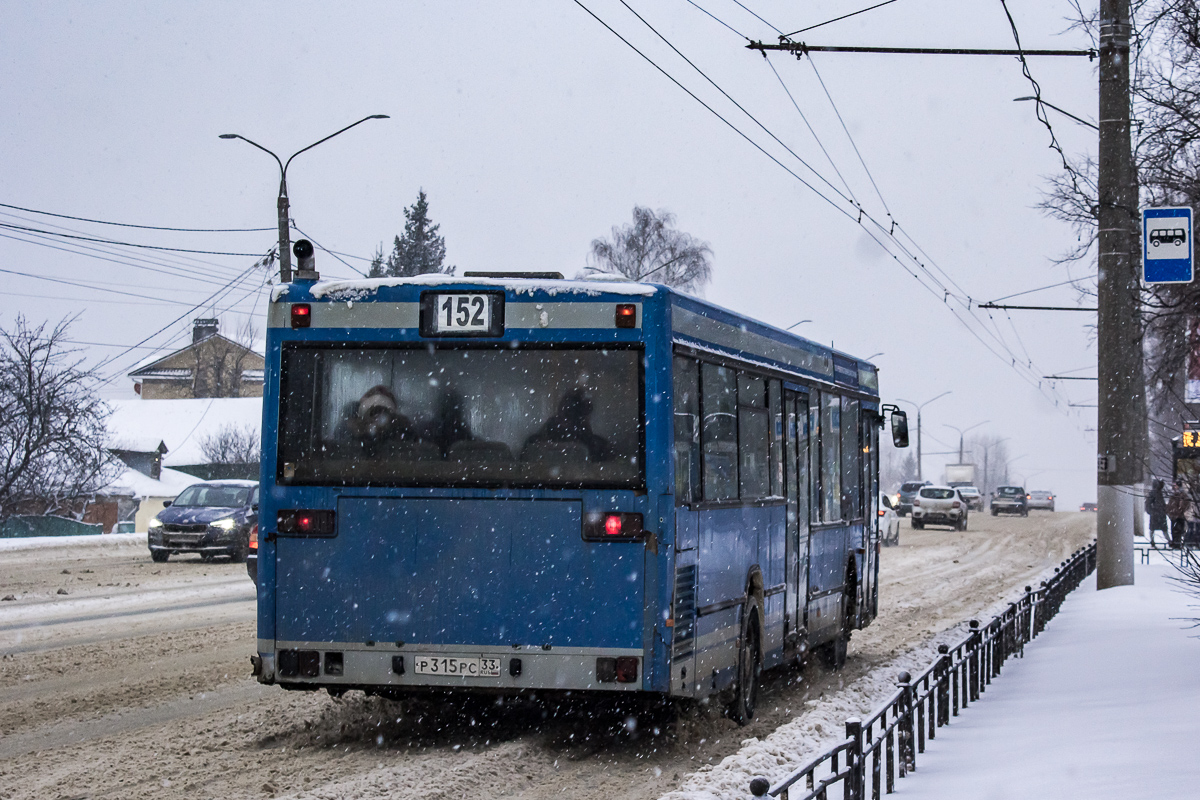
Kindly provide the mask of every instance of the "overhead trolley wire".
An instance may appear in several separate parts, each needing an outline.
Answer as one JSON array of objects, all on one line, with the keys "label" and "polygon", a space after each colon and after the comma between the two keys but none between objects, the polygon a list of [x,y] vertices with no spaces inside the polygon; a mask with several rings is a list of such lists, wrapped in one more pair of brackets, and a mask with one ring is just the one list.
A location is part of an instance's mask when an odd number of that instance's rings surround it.
[{"label": "overhead trolley wire", "polygon": [[[971,297],[943,268],[930,258],[908,232],[904,229],[892,218],[892,225],[886,228],[882,225],[863,209],[859,207],[860,214],[859,223],[866,219],[883,234],[886,238],[897,246],[907,259],[911,260],[921,272],[929,278],[941,293],[941,297],[946,305],[951,298],[963,305],[966,312],[971,320],[1004,351],[1003,355],[982,339],[972,326],[954,309],[950,308],[955,317],[989,352],[1006,362],[1015,370],[1022,379],[1037,389],[1057,406],[1063,398],[1057,397],[1058,393],[1054,386],[1047,387],[1043,384],[1030,366],[1021,362],[1018,358],[1011,345],[1008,344],[994,319],[984,320],[973,309],[974,302]],[[925,258],[929,263],[943,275],[958,292],[953,291],[930,272],[924,264],[896,238],[895,228],[900,228],[903,235]],[[901,259],[879,238],[866,231],[871,237],[884,251],[889,253],[898,265],[905,266],[905,270],[928,290],[933,294],[934,288],[926,284],[915,271],[906,267]],[[777,28],[740,2],[734,0],[735,3],[782,36],[782,32]],[[863,165],[876,190],[881,202],[887,208],[886,202],[874,181],[864,161]],[[742,38],[747,38],[737,31],[712,15],[704,12],[709,16]],[[822,80],[821,82],[829,99],[840,119],[840,115]],[[851,137],[851,142],[859,156],[860,160],[863,160],[861,155]],[[820,81],[819,73],[814,67],[814,71]],[[605,27],[613,31],[606,23]],[[1051,394],[1046,395],[1047,389]],[[892,217],[889,210],[888,216]],[[660,72],[666,72],[660,68]],[[988,326],[989,321],[992,327]],[[743,138],[748,138],[743,134]]]},{"label": "overhead trolley wire", "polygon": [[695,100],[737,134],[778,166],[816,194],[838,212],[850,219],[855,219],[852,215],[765,149],[681,83],[634,45],[622,36],[593,12],[579,0],[572,0],[584,11],[673,83]]},{"label": "overhead trolley wire", "polygon": [[221,229],[189,228],[143,225],[99,220],[32,209],[4,203],[0,203],[0,207],[12,209],[24,212],[77,221],[114,226],[150,230],[177,232],[229,233],[250,232],[267,232],[275,230],[274,228],[233,228]]},{"label": "overhead trolley wire", "polygon": [[854,202],[786,144],[714,81],[702,70],[676,47],[652,25],[629,5],[625,0],[618,1],[673,51],[732,103],[771,138],[783,148],[834,192],[848,202]]}]

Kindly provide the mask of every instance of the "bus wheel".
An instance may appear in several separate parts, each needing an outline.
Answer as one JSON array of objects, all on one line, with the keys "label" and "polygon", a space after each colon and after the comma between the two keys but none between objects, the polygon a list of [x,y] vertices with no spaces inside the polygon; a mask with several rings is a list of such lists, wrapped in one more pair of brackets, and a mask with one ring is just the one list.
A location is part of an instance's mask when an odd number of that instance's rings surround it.
[{"label": "bus wheel", "polygon": [[753,719],[761,670],[761,661],[759,653],[759,632],[756,607],[752,605],[746,617],[747,623],[741,639],[737,665],[737,674],[733,698],[727,709],[728,716],[739,725],[744,726]]}]

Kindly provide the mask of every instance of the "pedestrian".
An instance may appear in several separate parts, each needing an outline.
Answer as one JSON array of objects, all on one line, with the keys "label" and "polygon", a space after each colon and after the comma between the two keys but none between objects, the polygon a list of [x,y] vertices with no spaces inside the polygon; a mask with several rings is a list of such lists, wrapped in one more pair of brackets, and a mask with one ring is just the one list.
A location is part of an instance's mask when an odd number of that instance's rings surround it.
[{"label": "pedestrian", "polygon": [[1171,548],[1176,549],[1181,547],[1184,539],[1186,524],[1186,519],[1190,505],[1190,499],[1182,481],[1177,479],[1174,483],[1166,502],[1166,513],[1170,521],[1171,531],[1170,529]]},{"label": "pedestrian", "polygon": [[1145,511],[1149,517],[1149,534],[1151,546],[1156,544],[1156,532],[1162,532],[1165,540],[1168,536],[1166,501],[1164,494],[1164,482],[1160,479],[1153,479],[1152,488],[1145,500]]}]

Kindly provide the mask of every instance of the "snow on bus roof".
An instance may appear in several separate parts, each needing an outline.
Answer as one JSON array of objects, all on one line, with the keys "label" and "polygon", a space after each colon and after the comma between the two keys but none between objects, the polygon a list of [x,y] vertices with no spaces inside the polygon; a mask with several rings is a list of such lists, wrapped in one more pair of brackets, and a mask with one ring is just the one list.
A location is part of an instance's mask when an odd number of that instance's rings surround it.
[{"label": "snow on bus roof", "polygon": [[[499,288],[518,294],[533,294],[540,291],[552,296],[560,294],[580,294],[590,296],[609,294],[640,296],[652,296],[659,288],[654,285],[619,279],[586,280],[461,277],[441,274],[428,274],[404,278],[395,277],[321,281],[311,286],[310,294],[314,299],[347,300],[359,300],[370,296],[381,288],[404,286],[438,286],[467,284]],[[271,302],[282,300],[288,293],[290,284],[274,287]]]}]

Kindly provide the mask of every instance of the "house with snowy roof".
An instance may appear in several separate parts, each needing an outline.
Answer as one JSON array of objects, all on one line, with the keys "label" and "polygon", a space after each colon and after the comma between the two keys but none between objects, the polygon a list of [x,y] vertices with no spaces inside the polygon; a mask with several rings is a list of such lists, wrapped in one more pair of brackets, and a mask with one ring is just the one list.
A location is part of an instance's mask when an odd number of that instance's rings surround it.
[{"label": "house with snowy roof", "polygon": [[192,340],[190,344],[165,356],[155,356],[137,365],[127,376],[133,380],[135,392],[144,400],[226,397],[231,398],[262,397],[265,355],[246,343],[236,341],[221,334],[219,320],[210,318],[193,319]]}]

